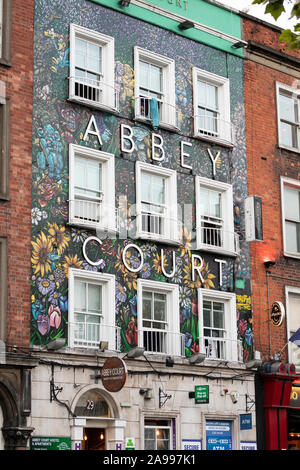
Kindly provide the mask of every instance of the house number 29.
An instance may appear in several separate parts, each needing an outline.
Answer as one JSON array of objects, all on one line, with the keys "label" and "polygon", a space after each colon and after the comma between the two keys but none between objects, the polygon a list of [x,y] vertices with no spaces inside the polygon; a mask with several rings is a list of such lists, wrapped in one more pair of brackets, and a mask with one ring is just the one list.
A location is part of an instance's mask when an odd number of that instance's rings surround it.
[{"label": "house number 29", "polygon": [[88,400],[87,402],[86,409],[89,410],[93,410],[94,408],[94,401]]}]

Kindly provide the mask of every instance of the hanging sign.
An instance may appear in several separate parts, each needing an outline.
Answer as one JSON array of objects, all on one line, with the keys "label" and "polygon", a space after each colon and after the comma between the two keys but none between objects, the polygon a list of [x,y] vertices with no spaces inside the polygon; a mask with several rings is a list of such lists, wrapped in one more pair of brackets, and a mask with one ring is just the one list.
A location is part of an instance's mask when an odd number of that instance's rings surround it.
[{"label": "hanging sign", "polygon": [[270,317],[272,322],[274,326],[281,326],[282,323],[285,317],[285,309],[282,303],[278,301],[276,301],[272,304],[271,308],[271,312]]},{"label": "hanging sign", "polygon": [[102,383],[105,389],[110,392],[117,392],[121,390],[124,386],[126,382],[127,376],[127,370],[125,362],[121,359],[117,357],[112,357],[107,359],[104,364],[101,371],[101,375]]},{"label": "hanging sign", "polygon": [[240,415],[240,430],[248,430],[252,429],[252,414],[244,414]]}]

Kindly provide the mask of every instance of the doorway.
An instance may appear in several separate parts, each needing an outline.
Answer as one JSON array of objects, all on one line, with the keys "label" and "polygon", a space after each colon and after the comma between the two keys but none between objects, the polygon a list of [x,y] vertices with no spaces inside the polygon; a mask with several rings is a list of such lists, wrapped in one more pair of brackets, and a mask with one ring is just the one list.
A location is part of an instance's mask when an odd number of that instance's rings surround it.
[{"label": "doorway", "polygon": [[82,450],[106,450],[106,433],[104,428],[84,428],[83,433]]}]

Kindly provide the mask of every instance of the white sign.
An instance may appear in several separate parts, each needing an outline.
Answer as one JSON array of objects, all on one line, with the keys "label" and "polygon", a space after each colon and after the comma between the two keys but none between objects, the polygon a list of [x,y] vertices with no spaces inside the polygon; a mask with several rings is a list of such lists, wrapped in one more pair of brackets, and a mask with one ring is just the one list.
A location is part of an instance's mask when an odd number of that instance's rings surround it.
[{"label": "white sign", "polygon": [[182,439],[182,450],[193,451],[202,450],[202,441],[200,440],[188,440],[184,439],[183,441]]},{"label": "white sign", "polygon": [[257,450],[257,443],[255,442],[240,442],[240,450]]}]

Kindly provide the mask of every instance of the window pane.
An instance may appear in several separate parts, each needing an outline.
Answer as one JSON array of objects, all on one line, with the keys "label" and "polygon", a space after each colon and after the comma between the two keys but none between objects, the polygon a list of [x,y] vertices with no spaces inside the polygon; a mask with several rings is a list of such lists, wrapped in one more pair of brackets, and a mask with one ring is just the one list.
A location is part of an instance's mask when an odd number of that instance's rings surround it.
[{"label": "window pane", "polygon": [[293,97],[285,95],[286,94],[280,94],[279,102],[280,110],[280,118],[292,122],[296,122],[298,121],[297,110],[297,101]]},{"label": "window pane", "polygon": [[101,73],[101,49],[102,48],[97,45],[91,43],[87,43],[87,69],[90,70],[94,71],[98,73]]},{"label": "window pane", "polygon": [[149,64],[145,62],[141,61],[140,60],[140,65],[139,69],[140,75],[140,87],[148,89],[149,87]]},{"label": "window pane", "polygon": [[203,301],[203,323],[205,327],[210,327],[211,325],[211,302],[205,301]]},{"label": "window pane", "polygon": [[224,317],[224,304],[222,303],[218,303],[214,302],[213,305],[213,324],[215,328],[219,328],[223,329],[225,328]]},{"label": "window pane", "polygon": [[75,310],[78,311],[86,311],[86,283],[75,279],[74,288],[75,286]]},{"label": "window pane", "polygon": [[209,84],[206,84],[206,91],[207,97],[206,95],[207,106],[210,108],[212,108],[217,110],[218,106],[217,93],[217,87]]},{"label": "window pane", "polygon": [[151,319],[152,297],[152,295],[146,292],[144,292],[143,295],[143,319]]},{"label": "window pane", "polygon": [[86,41],[76,38],[75,41],[75,67],[78,67],[84,69],[86,68]]},{"label": "window pane", "polygon": [[289,147],[293,147],[297,148],[298,146],[297,132],[297,128],[296,127],[284,122],[280,122],[280,143]]},{"label": "window pane", "polygon": [[210,191],[210,215],[216,217],[220,218],[221,216],[221,193],[214,191]]},{"label": "window pane", "polygon": [[154,294],[154,319],[160,321],[166,321],[166,296],[163,294]]},{"label": "window pane", "polygon": [[158,429],[157,432],[157,450],[169,450],[170,446],[170,442],[169,429]]},{"label": "window pane", "polygon": [[206,106],[206,86],[205,82],[199,81],[198,82],[198,104],[201,105]]},{"label": "window pane", "polygon": [[102,167],[101,163],[94,161],[90,160],[88,163],[88,169],[87,180],[88,188],[95,191],[99,192],[102,188]]},{"label": "window pane", "polygon": [[287,219],[291,219],[296,221],[300,221],[300,216],[299,195],[299,191],[295,189],[290,188],[286,186],[284,190],[285,215],[286,220]]},{"label": "window pane", "polygon": [[205,108],[208,108],[216,110],[218,109],[218,87],[214,85],[198,80],[198,105]]},{"label": "window pane", "polygon": [[160,204],[164,204],[165,200],[165,179],[161,177],[156,175],[152,175],[152,202]]},{"label": "window pane", "polygon": [[162,70],[161,68],[157,66],[151,65],[150,68],[150,86],[151,90],[162,92],[161,80],[162,74]]},{"label": "window pane", "polygon": [[100,285],[92,284],[88,284],[88,308],[89,312],[91,312],[99,314],[102,312],[102,288]]},{"label": "window pane", "polygon": [[285,224],[286,229],[285,233],[286,237],[286,245],[287,251],[293,252],[295,253],[299,251],[298,239],[299,235],[299,224],[294,223],[290,222],[286,222],[286,226]]},{"label": "window pane", "polygon": [[141,176],[141,182],[142,196],[142,200],[145,201],[150,202],[151,200],[151,175],[147,173],[143,172]]},{"label": "window pane", "polygon": [[[80,188],[85,188],[86,184],[85,185],[86,179],[86,163],[84,158],[76,156],[75,159],[75,186],[77,189]],[[76,190],[76,193],[80,192],[82,190]]]}]

